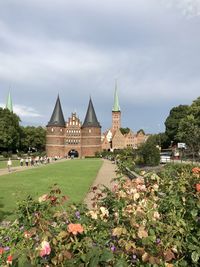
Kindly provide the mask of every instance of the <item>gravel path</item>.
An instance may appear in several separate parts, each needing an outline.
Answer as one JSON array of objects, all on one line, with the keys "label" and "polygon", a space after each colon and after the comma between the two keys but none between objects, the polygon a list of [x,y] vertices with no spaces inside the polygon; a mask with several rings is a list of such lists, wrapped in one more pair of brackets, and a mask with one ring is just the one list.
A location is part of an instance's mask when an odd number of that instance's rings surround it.
[{"label": "gravel path", "polygon": [[[113,185],[112,179],[117,177],[116,172],[116,165],[111,162],[111,161],[103,159],[103,163],[96,177],[96,178],[91,187],[92,188],[99,185],[104,185],[109,188],[111,189]],[[89,191],[85,198],[84,203],[87,204],[88,208],[92,208],[92,203],[91,199],[93,198],[94,194],[90,191]]]}]

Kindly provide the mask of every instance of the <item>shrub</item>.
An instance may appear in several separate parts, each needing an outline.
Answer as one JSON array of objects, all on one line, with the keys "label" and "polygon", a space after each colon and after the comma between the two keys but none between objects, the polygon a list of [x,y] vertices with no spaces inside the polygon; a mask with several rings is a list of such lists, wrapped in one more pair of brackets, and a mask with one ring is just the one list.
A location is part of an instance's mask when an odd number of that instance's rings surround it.
[{"label": "shrub", "polygon": [[160,152],[159,150],[153,142],[147,140],[147,142],[143,144],[139,147],[138,155],[139,155],[140,162],[137,162],[142,165],[155,166],[159,165],[160,159]]},{"label": "shrub", "polygon": [[12,151],[7,151],[9,152],[3,151],[5,152],[2,152],[3,157],[6,158],[12,157]]}]

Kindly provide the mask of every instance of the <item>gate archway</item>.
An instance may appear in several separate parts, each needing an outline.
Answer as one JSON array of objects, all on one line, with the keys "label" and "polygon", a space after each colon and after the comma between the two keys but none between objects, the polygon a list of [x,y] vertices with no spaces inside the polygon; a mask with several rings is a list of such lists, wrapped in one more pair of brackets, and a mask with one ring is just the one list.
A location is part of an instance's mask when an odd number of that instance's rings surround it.
[{"label": "gate archway", "polygon": [[79,156],[79,154],[77,150],[73,149],[72,149],[68,152],[68,156],[71,158],[78,158]]}]

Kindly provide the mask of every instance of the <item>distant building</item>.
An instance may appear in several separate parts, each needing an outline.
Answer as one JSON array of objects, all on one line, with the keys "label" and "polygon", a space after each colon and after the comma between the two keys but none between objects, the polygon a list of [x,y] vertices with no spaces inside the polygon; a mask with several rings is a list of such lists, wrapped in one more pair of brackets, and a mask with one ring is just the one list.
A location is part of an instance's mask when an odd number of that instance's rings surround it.
[{"label": "distant building", "polygon": [[55,156],[64,157],[73,155],[82,157],[89,156],[94,156],[96,152],[101,152],[101,127],[97,119],[91,98],[90,98],[87,111],[83,125],[75,113],[72,113],[66,122],[64,118],[60,101],[59,96],[58,97],[51,118],[47,125],[46,148],[47,156]]},{"label": "distant building", "polygon": [[148,136],[141,130],[136,133],[134,133],[131,129],[128,134],[127,132],[126,134],[122,134],[120,129],[121,127],[121,112],[119,104],[119,100],[117,92],[117,85],[116,83],[115,90],[114,99],[114,103],[112,111],[112,124],[111,128],[106,131],[102,136],[102,150],[108,150],[121,149],[129,147],[136,149],[138,148],[140,144],[144,143],[147,140]]}]

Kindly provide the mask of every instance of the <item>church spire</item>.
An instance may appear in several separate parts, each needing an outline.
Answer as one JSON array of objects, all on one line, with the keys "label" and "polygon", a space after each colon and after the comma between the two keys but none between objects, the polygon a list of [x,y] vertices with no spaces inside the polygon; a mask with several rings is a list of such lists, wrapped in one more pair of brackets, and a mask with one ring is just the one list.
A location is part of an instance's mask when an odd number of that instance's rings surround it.
[{"label": "church spire", "polygon": [[10,112],[13,112],[13,108],[11,95],[9,91],[9,93],[7,98],[6,107]]},{"label": "church spire", "polygon": [[93,105],[91,98],[91,96],[89,102],[89,103],[86,115],[84,122],[82,126],[82,128],[91,127],[101,127],[97,119]]},{"label": "church spire", "polygon": [[65,122],[62,109],[60,101],[59,95],[58,95],[56,103],[51,117],[50,121],[49,121],[47,126],[54,126],[65,127]]},{"label": "church spire", "polygon": [[117,80],[115,83],[115,90],[114,99],[114,103],[112,111],[115,112],[119,112],[120,110],[119,102],[117,90]]}]

